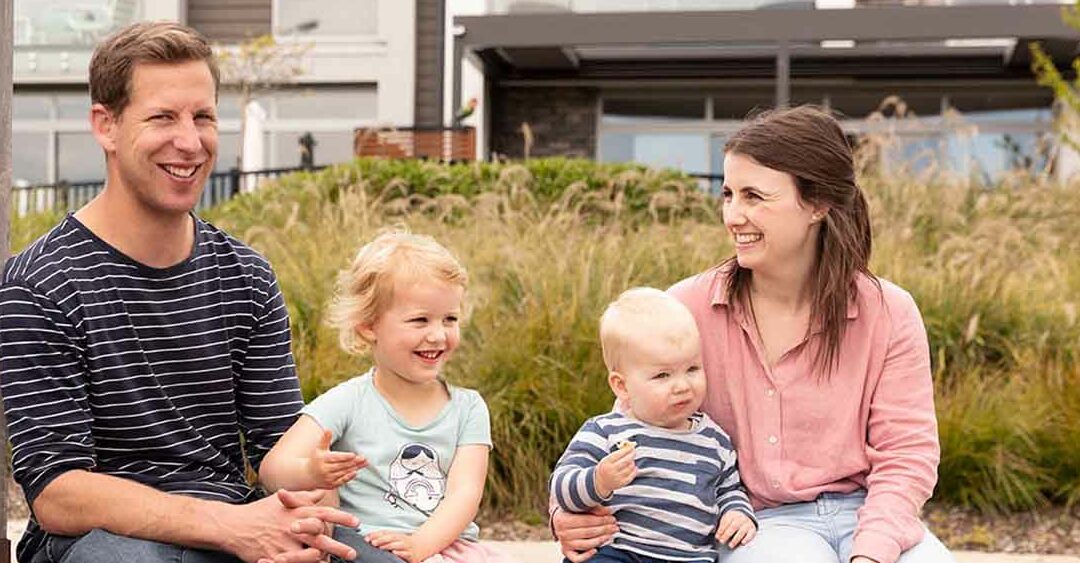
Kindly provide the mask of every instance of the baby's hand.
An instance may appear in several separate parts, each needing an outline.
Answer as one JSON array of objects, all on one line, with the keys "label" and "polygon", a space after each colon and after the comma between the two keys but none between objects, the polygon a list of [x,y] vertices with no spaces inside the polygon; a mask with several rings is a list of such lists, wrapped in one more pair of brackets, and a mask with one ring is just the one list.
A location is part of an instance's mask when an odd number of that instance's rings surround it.
[{"label": "baby's hand", "polygon": [[383,530],[373,532],[364,538],[366,541],[375,548],[390,552],[407,563],[418,563],[421,561],[413,535]]},{"label": "baby's hand", "polygon": [[602,497],[608,497],[616,490],[632,482],[637,472],[634,454],[636,448],[631,445],[627,447],[621,447],[601,460],[597,466],[595,474],[595,484],[598,494]]},{"label": "baby's hand", "polygon": [[739,546],[748,544],[756,535],[756,527],[752,519],[743,512],[736,510],[729,510],[721,517],[715,537],[720,542],[728,545],[729,548],[734,549]]},{"label": "baby's hand", "polygon": [[334,489],[355,478],[358,471],[367,465],[367,461],[364,457],[352,452],[341,452],[329,450],[334,436],[329,430],[324,430],[321,439],[312,457],[308,459],[310,474],[315,478],[316,488],[325,489]]}]

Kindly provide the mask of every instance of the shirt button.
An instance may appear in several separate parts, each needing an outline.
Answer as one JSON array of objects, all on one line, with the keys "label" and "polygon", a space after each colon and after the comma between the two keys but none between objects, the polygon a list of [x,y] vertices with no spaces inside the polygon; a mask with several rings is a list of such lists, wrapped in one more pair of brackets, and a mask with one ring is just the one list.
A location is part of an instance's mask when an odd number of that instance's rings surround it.
[{"label": "shirt button", "polygon": [[769,436],[768,440],[770,444],[775,444],[778,442],[778,438],[774,435],[773,436]]},{"label": "shirt button", "polygon": [[770,388],[766,390],[766,393],[767,397],[771,397],[774,396],[775,392],[775,390],[771,388]]}]

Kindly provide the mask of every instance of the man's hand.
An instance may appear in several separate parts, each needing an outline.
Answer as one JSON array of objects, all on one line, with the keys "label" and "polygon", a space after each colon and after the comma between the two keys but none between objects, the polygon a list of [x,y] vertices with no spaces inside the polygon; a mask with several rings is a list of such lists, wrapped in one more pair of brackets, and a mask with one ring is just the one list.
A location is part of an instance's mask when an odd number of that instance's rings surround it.
[{"label": "man's hand", "polygon": [[721,543],[726,544],[729,548],[734,549],[742,545],[749,544],[756,534],[756,527],[752,519],[744,513],[737,510],[729,510],[721,517],[715,537]]},{"label": "man's hand", "polygon": [[419,563],[434,554],[423,553],[414,535],[384,530],[380,530],[370,534],[364,538],[371,545],[379,549],[390,552],[407,563]]},{"label": "man's hand", "polygon": [[281,490],[276,494],[246,505],[231,506],[227,517],[221,523],[222,533],[225,537],[222,543],[223,548],[246,562],[273,563],[317,563],[327,552],[350,561],[356,557],[355,550],[325,535],[325,524],[337,524],[354,527],[360,523],[356,517],[331,507],[317,505],[327,491],[291,492]]},{"label": "man's hand", "polygon": [[322,489],[335,489],[356,477],[357,472],[368,464],[364,457],[352,452],[345,452],[331,451],[330,448],[333,438],[332,432],[328,430],[323,430],[319,443],[312,457],[308,459],[308,472],[314,478],[316,487]]},{"label": "man's hand", "polygon": [[594,507],[589,513],[579,514],[556,510],[552,517],[552,525],[563,555],[573,563],[579,563],[585,561],[595,555],[597,548],[609,542],[618,529],[617,523],[609,507]]},{"label": "man's hand", "polygon": [[606,456],[598,463],[595,473],[595,484],[598,494],[603,498],[607,498],[616,490],[632,482],[637,472],[635,461],[635,446],[621,447],[614,452]]}]

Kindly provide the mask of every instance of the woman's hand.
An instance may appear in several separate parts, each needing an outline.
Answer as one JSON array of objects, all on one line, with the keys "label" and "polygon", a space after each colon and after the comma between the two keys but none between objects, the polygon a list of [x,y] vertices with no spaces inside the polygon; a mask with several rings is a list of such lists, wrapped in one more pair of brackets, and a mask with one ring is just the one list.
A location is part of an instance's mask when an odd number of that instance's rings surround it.
[{"label": "woman's hand", "polygon": [[618,529],[616,521],[609,508],[600,506],[593,509],[588,513],[579,514],[566,512],[560,509],[555,511],[552,517],[552,526],[559,543],[562,554],[573,563],[580,563],[594,556],[597,548],[609,542]]}]

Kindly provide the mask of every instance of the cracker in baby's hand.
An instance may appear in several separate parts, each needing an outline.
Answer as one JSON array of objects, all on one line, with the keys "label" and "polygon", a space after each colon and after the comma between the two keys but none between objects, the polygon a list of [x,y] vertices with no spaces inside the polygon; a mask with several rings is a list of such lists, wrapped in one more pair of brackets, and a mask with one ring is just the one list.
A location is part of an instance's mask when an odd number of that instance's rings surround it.
[{"label": "cracker in baby's hand", "polygon": [[628,448],[632,448],[636,446],[634,442],[630,440],[621,440],[616,444],[618,449],[621,450]]}]

